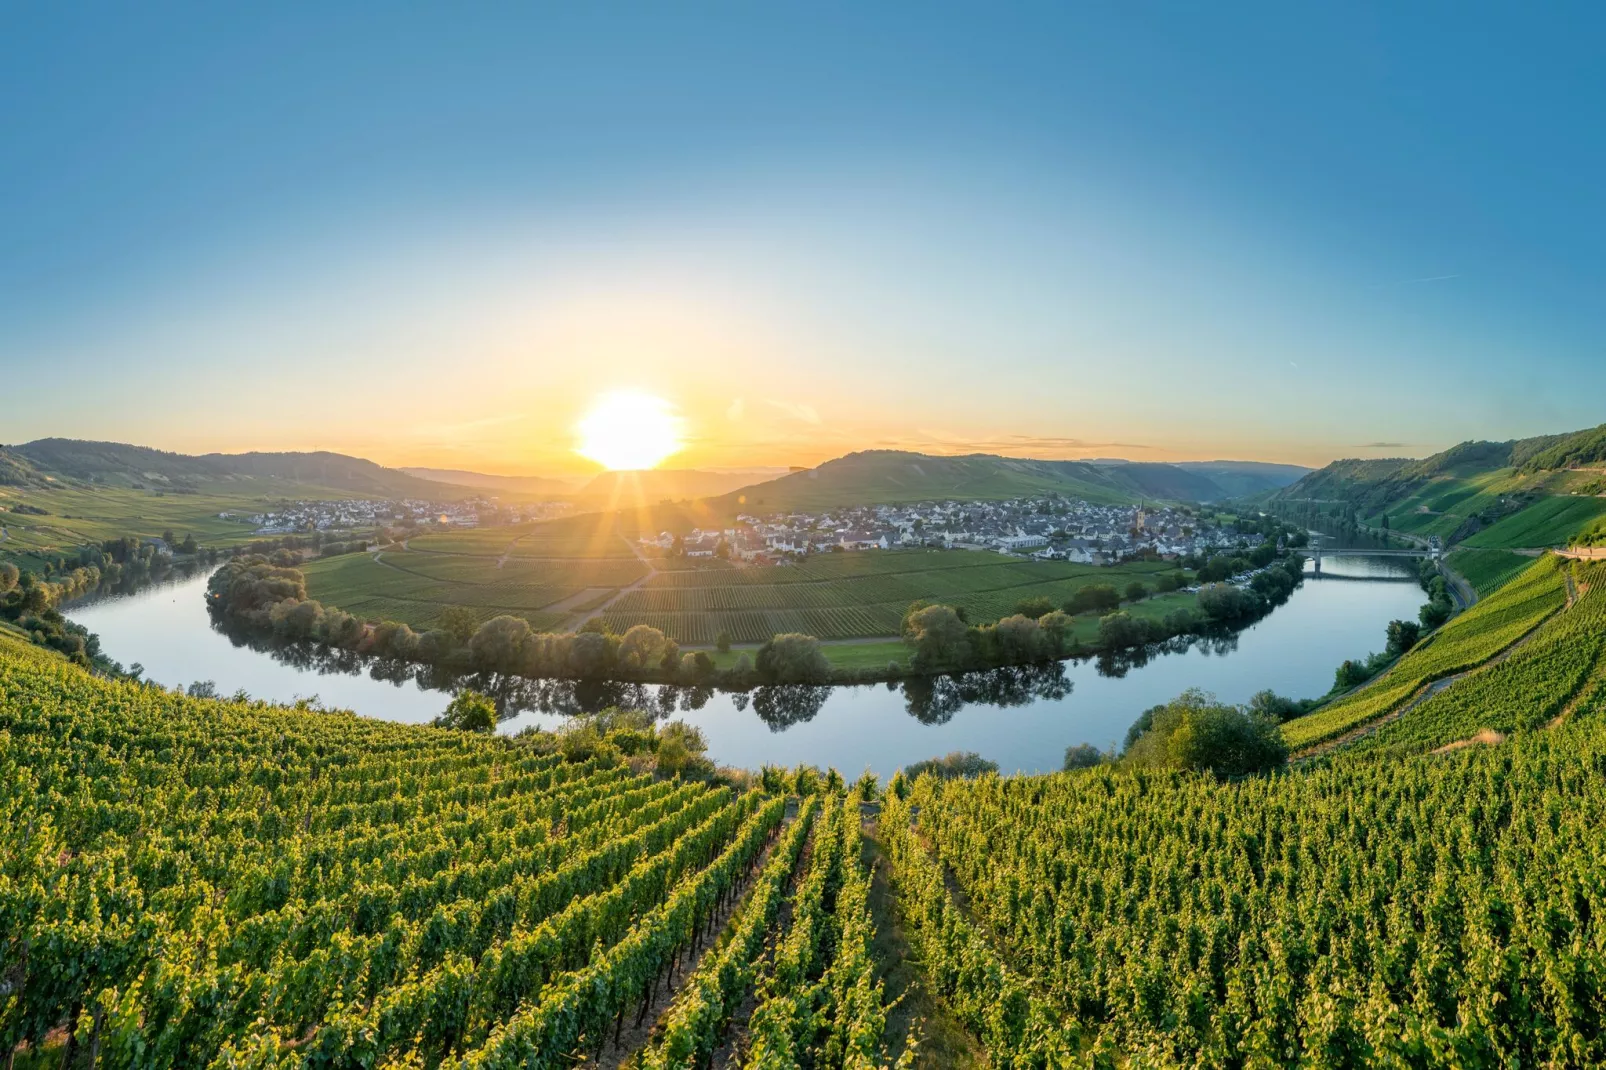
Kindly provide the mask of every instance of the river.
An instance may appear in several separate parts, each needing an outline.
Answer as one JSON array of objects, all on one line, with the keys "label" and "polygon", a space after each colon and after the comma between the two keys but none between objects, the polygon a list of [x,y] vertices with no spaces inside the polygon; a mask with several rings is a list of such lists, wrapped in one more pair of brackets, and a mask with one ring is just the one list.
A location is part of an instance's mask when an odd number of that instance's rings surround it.
[{"label": "river", "polygon": [[[1307,580],[1285,604],[1229,640],[1200,640],[1153,656],[1116,677],[1095,661],[1068,662],[1048,670],[986,674],[920,686],[763,689],[751,695],[638,685],[578,687],[554,682],[523,685],[520,704],[531,707],[503,722],[503,731],[561,725],[564,711],[615,701],[670,711],[703,729],[715,761],[744,768],[804,762],[837,768],[851,778],[867,768],[883,776],[911,762],[957,750],[975,751],[1009,771],[1034,772],[1057,770],[1067,745],[1089,742],[1103,748],[1119,742],[1139,712],[1195,686],[1240,703],[1264,687],[1295,698],[1326,693],[1340,661],[1381,649],[1388,620],[1414,618],[1423,596],[1417,585],[1399,580],[1414,575],[1414,563],[1378,558],[1329,556],[1322,563],[1327,579]],[[404,722],[426,722],[441,712],[449,697],[410,678],[395,682],[354,658],[290,661],[235,641],[213,626],[204,601],[206,575],[158,584],[135,594],[92,599],[67,608],[67,616],[99,635],[104,653],[126,665],[142,664],[146,678],[171,687],[209,679],[222,695],[244,690],[254,697],[281,702],[316,696],[324,706]]]}]

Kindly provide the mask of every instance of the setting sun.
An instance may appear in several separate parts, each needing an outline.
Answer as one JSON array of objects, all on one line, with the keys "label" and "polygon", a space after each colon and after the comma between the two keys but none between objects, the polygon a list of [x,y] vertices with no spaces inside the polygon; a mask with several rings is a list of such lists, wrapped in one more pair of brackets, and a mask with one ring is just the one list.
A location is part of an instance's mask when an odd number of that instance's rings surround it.
[{"label": "setting sun", "polygon": [[652,469],[681,448],[681,421],[670,404],[659,397],[633,392],[617,392],[600,397],[577,425],[579,441],[575,451],[611,470]]}]

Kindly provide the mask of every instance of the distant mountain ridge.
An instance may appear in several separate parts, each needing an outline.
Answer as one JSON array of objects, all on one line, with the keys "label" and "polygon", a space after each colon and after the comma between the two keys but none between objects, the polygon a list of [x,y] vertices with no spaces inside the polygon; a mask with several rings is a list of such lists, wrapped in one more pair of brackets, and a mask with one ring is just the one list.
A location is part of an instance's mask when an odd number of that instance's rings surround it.
[{"label": "distant mountain ridge", "polygon": [[422,479],[459,486],[480,488],[487,490],[524,493],[560,497],[575,493],[581,482],[538,476],[513,476],[482,473],[474,471],[423,467],[403,467],[396,470]]},{"label": "distant mountain ridge", "polygon": [[708,503],[718,511],[807,511],[855,505],[890,504],[927,500],[997,500],[1054,492],[1099,503],[1124,504],[1143,500],[1214,501],[1241,494],[1240,486],[1284,479],[1308,471],[1294,466],[1264,466],[1275,471],[1259,471],[1258,462],[1197,462],[1196,467],[1152,462],[1101,462],[1023,459],[987,454],[944,456],[889,450],[855,452],[813,468],[745,487]]},{"label": "distant mountain ridge", "polygon": [[715,497],[752,485],[754,477],[752,472],[714,472],[691,469],[658,469],[637,471],[609,471],[600,473],[572,495],[583,504],[638,501],[653,503],[665,500],[675,501]]},{"label": "distant mountain ridge", "polygon": [[475,489],[430,481],[363,459],[326,451],[188,455],[128,444],[56,438],[46,438],[8,448],[8,452],[21,457],[37,472],[76,482],[120,486],[140,485],[193,490],[221,484],[260,481],[283,493],[288,485],[300,484],[370,496],[396,498],[451,499],[474,496]]}]

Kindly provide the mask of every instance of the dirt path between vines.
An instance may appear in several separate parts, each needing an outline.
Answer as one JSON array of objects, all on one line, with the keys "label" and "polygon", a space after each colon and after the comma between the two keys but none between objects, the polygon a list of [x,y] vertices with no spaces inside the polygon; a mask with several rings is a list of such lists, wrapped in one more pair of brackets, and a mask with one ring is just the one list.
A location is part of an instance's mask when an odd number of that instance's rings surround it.
[{"label": "dirt path between vines", "polygon": [[1318,744],[1291,756],[1290,762],[1301,762],[1320,757],[1370,734],[1400,718],[1453,684],[1469,676],[1479,673],[1504,661],[1533,639],[1544,626],[1567,610],[1566,605],[1545,616],[1520,637],[1479,665],[1439,679],[1428,682],[1416,691],[1400,706],[1324,743]]},{"label": "dirt path between vines", "polygon": [[981,1068],[989,1065],[985,1051],[956,1018],[941,997],[931,990],[922,967],[908,944],[900,912],[901,896],[891,881],[891,865],[882,848],[872,819],[864,825],[865,847],[872,874],[869,903],[876,930],[874,953],[888,1008],[886,1032],[889,1065],[901,1057],[913,1038],[919,1042],[914,1065],[920,1070]]},{"label": "dirt path between vines", "polygon": [[515,547],[519,541],[526,537],[530,533],[526,532],[519,535],[514,538],[503,553],[497,560],[496,565],[497,570],[501,570],[504,566],[512,554]]},{"label": "dirt path between vines", "polygon": [[760,854],[743,882],[740,892],[716,915],[701,945],[695,943],[674,960],[667,983],[655,985],[655,993],[645,1013],[637,1024],[637,1009],[627,1009],[624,1014],[624,1026],[618,1033],[610,1036],[600,1057],[593,1052],[577,1065],[598,1070],[616,1070],[647,1045],[663,1016],[700,966],[705,956],[719,947],[731,919],[747,902],[757,878],[767,863],[771,854],[795,821],[799,807],[797,800],[789,799],[783,821]]},{"label": "dirt path between vines", "polygon": [[641,588],[660,572],[652,562],[630,539],[620,536],[630,548],[637,559],[647,567],[647,573],[638,580],[618,589],[614,595],[599,605],[579,613],[562,624],[558,631],[571,632],[576,630],[592,617],[604,612],[627,595]]},{"label": "dirt path between vines", "polygon": [[1477,745],[1497,745],[1503,742],[1507,738],[1505,734],[1491,729],[1484,729],[1470,737],[1452,742],[1435,749],[1431,753],[1435,755],[1440,755]]}]

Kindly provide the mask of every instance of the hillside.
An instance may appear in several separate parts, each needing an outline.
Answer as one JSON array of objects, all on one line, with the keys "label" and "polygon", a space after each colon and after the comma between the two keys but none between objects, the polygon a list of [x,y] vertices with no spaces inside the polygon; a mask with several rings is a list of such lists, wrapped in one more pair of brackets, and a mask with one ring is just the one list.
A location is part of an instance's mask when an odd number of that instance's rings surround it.
[{"label": "hillside", "polygon": [[1220,489],[1224,497],[1245,497],[1281,489],[1310,474],[1312,470],[1304,466],[1264,462],[1219,461],[1174,462],[1175,467],[1205,476]]},{"label": "hillside", "polygon": [[40,471],[28,458],[5,447],[0,447],[0,485],[16,487],[43,487],[50,485],[51,479]]},{"label": "hillside", "polygon": [[1593,466],[1599,468],[1606,464],[1606,423],[1595,428],[1577,432],[1571,435],[1560,436],[1560,440],[1536,452],[1524,461],[1513,461],[1520,464],[1525,472]]},{"label": "hillside", "polygon": [[1203,501],[1225,498],[1230,494],[1204,473],[1174,465],[1143,462],[1102,463],[1008,458],[994,455],[937,456],[903,451],[877,450],[852,453],[814,468],[746,487],[707,503],[717,514],[743,510],[767,512],[810,511],[846,506],[951,499],[999,500],[1054,492],[1104,504],[1136,503],[1144,499]]},{"label": "hillside", "polygon": [[1286,516],[1306,516],[1315,527],[1336,510],[1347,511],[1368,527],[1388,526],[1394,532],[1437,537],[1447,543],[1461,542],[1524,511],[1539,508],[1529,521],[1509,528],[1535,540],[1529,546],[1563,545],[1594,513],[1588,504],[1563,509],[1541,504],[1557,496],[1591,495],[1597,492],[1599,473],[1579,469],[1606,444],[1606,434],[1600,429],[1501,442],[1467,441],[1423,459],[1340,460],[1307,475],[1268,498],[1271,507]]},{"label": "hillside", "polygon": [[194,491],[244,493],[261,492],[286,493],[296,485],[348,492],[358,496],[401,498],[450,499],[474,496],[474,489],[427,480],[359,458],[330,452],[256,452],[194,456],[120,443],[51,438],[37,440],[10,448],[42,473],[81,483],[128,488],[144,487]]}]

